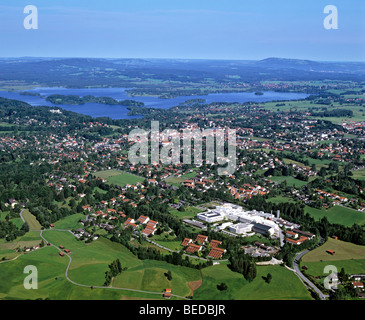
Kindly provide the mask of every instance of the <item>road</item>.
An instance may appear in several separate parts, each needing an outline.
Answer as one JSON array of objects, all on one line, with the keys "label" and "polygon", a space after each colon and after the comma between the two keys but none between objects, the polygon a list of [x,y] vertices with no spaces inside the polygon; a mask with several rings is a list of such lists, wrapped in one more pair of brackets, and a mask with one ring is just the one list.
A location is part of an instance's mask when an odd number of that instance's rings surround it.
[{"label": "road", "polygon": [[[324,294],[307,278],[304,275],[300,270],[299,266],[299,262],[302,257],[309,252],[311,252],[309,250],[305,250],[301,252],[300,252],[295,256],[293,264],[294,268],[294,271],[297,275],[302,281],[310,286],[319,296],[321,300],[326,300],[329,296]],[[323,238],[321,238],[321,243],[323,242]]]},{"label": "road", "polygon": [[23,223],[25,223],[25,219],[23,218],[22,214],[25,209],[21,209],[20,214],[20,218],[22,219]]},{"label": "road", "polygon": [[[160,295],[160,296],[164,293],[160,292],[154,292],[135,289],[128,288],[124,288],[108,286],[104,286],[86,285],[78,283],[70,279],[68,275],[68,272],[70,268],[72,261],[72,257],[68,254],[64,252],[64,255],[68,257],[69,261],[65,274],[66,279],[71,283],[77,286],[91,288],[111,289],[118,290],[130,291],[144,293],[149,294]],[[49,243],[49,245],[55,247],[58,251],[62,251],[59,247],[49,242],[49,241],[44,238],[43,234],[43,230],[40,230],[40,235],[42,239],[43,239],[45,243]],[[185,300],[190,300],[188,298],[173,294],[170,295]],[[67,231],[73,233],[69,230],[52,229],[52,231]]]}]

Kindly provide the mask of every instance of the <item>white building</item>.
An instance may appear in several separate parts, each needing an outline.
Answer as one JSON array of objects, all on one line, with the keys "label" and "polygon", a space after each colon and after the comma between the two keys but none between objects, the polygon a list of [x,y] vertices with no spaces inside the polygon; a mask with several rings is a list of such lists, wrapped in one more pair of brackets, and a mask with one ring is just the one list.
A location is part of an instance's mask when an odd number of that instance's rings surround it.
[{"label": "white building", "polygon": [[200,220],[205,221],[209,223],[212,223],[224,220],[225,216],[219,212],[213,211],[207,211],[209,212],[205,212],[197,214],[197,218]]},{"label": "white building", "polygon": [[223,230],[228,227],[234,224],[231,222],[226,222],[224,223],[223,223],[216,228],[219,230]]},{"label": "white building", "polygon": [[239,224],[234,224],[229,227],[229,230],[234,233],[237,234],[243,234],[251,232],[253,227],[253,224],[243,223],[237,223]]},{"label": "white building", "polygon": [[271,219],[272,215],[259,211],[254,210],[250,211],[244,211],[242,207],[234,204],[226,203],[224,205],[218,206],[214,209],[206,212],[200,213],[196,217],[201,220],[209,223],[213,223],[218,222],[224,220],[234,221],[238,221],[238,224],[228,224],[223,223],[222,226],[217,227],[217,229],[222,230],[229,226],[230,231],[236,234],[240,234],[252,232],[252,231],[271,236],[275,234],[279,235],[280,229],[279,225]]}]

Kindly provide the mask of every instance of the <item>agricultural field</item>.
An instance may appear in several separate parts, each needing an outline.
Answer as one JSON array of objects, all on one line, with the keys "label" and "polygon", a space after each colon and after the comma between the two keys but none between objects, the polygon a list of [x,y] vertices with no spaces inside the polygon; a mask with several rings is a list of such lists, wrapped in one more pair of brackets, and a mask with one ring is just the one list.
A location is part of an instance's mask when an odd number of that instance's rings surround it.
[{"label": "agricultural field", "polygon": [[167,178],[165,181],[167,184],[179,187],[187,178],[177,177],[169,177],[171,178]]},{"label": "agricultural field", "polygon": [[30,231],[23,236],[18,238],[13,241],[9,242],[4,239],[0,239],[0,260],[4,258],[5,259],[12,259],[21,254],[17,252],[14,250],[18,248],[22,249],[27,246],[27,248],[39,245],[41,242],[41,238],[39,234],[39,231]]},{"label": "agricultural field", "polygon": [[365,169],[360,169],[362,170],[356,170],[352,171],[353,175],[352,178],[354,179],[361,180],[365,180]]},{"label": "agricultural field", "polygon": [[[324,276],[323,270],[326,265],[333,265],[337,267],[338,271],[343,267],[346,273],[364,273],[365,267],[365,246],[362,246],[330,238],[329,237],[328,241],[321,246],[311,251],[302,257],[301,266],[306,265],[308,268],[307,273],[314,276]],[[336,251],[333,256],[325,251],[330,250]]]},{"label": "agricultural field", "polygon": [[[188,283],[201,280],[201,274],[199,270],[180,266],[177,266],[161,261],[144,260],[140,265],[130,268],[125,272],[115,278],[112,284],[115,287],[121,287],[149,291],[162,292],[167,288],[171,288],[173,293],[182,296],[189,296],[193,293]],[[165,275],[170,270],[172,274],[172,279],[170,282]]]},{"label": "agricultural field", "polygon": [[108,170],[106,171],[102,171],[95,173],[95,176],[101,178],[106,179],[109,184],[113,184],[118,185],[123,187],[127,184],[135,185],[138,182],[142,183],[144,180],[144,178],[138,177],[132,174],[126,173],[116,170]]},{"label": "agricultural field", "polygon": [[278,196],[271,198],[267,199],[268,202],[271,202],[277,204],[282,203],[286,203],[290,202],[294,203],[294,200],[284,196]]},{"label": "agricultural field", "polygon": [[[288,111],[293,110],[301,112],[306,112],[310,110],[308,109],[314,108],[318,108],[318,111],[325,107],[329,111],[340,108],[347,109],[351,109],[353,112],[353,117],[349,118],[350,117],[326,117],[314,116],[310,118],[317,119],[324,119],[332,122],[336,124],[340,123],[346,120],[357,121],[364,121],[365,119],[364,111],[362,107],[358,106],[343,104],[342,105],[335,101],[332,106],[324,105],[320,104],[312,103],[308,100],[299,100],[297,101],[280,101],[280,103],[277,102],[266,102],[263,107],[268,110],[275,111],[280,110],[278,111],[284,112]],[[358,98],[360,96],[353,96]],[[282,106],[281,104],[286,104]],[[276,105],[280,104],[280,106]]]},{"label": "agricultural field", "polygon": [[28,209],[27,209],[22,212],[22,216],[29,226],[29,230],[41,230],[42,227],[34,215],[30,213]]},{"label": "agricultural field", "polygon": [[[293,272],[281,266],[257,266],[257,277],[250,283],[239,273],[231,271],[226,264],[221,264],[202,269],[203,281],[202,286],[194,292],[194,298],[201,300],[229,300],[233,299],[240,300],[268,300],[272,299],[279,300],[312,300],[311,296],[299,279]],[[221,291],[217,290],[217,285],[223,282],[228,286],[227,290]],[[264,278],[269,272],[272,276],[272,280],[269,284],[265,282]]]},{"label": "agricultural field", "polygon": [[319,220],[323,217],[326,217],[330,223],[341,224],[345,226],[351,226],[355,223],[361,225],[365,224],[365,213],[352,209],[340,206],[334,206],[327,210],[323,209],[320,210],[306,206],[305,209],[305,213],[309,213],[315,220]]},{"label": "agricultural field", "polygon": [[81,213],[77,213],[66,217],[54,223],[55,228],[58,229],[69,229],[67,230],[73,229],[77,229],[82,227],[82,225],[83,224],[79,223],[80,218],[81,220],[85,218],[85,215]]},{"label": "agricultural field", "polygon": [[[118,299],[122,296],[128,298],[162,299],[162,293],[166,287],[173,288],[175,294],[190,295],[191,290],[188,282],[200,280],[200,271],[194,269],[172,265],[165,262],[151,261],[141,261],[127,249],[119,244],[109,241],[103,237],[87,245],[77,239],[66,231],[47,230],[43,232],[44,238],[57,246],[61,245],[70,250],[71,263],[68,275],[71,280],[85,286],[84,287],[69,283],[65,277],[65,273],[69,260],[67,256],[60,257],[57,248],[47,246],[27,254],[23,254],[13,261],[7,261],[0,263],[0,299],[10,299],[14,298],[27,299],[41,298],[62,299]],[[139,289],[149,291],[161,292],[161,295],[150,294],[116,289],[105,289],[97,288],[91,289],[91,286],[103,286],[108,265],[119,257],[123,267],[129,268],[113,280],[112,287]],[[26,265],[37,265],[39,279],[37,295],[23,287],[24,276],[23,270]],[[171,283],[167,279],[165,274],[169,269],[173,276]],[[139,277],[142,271],[144,277]]]},{"label": "agricultural field", "polygon": [[288,186],[292,186],[298,188],[299,188],[307,184],[308,182],[297,179],[293,177],[281,176],[272,176],[267,178],[268,179],[275,182],[279,183],[279,184],[285,181],[287,181],[286,182]]}]

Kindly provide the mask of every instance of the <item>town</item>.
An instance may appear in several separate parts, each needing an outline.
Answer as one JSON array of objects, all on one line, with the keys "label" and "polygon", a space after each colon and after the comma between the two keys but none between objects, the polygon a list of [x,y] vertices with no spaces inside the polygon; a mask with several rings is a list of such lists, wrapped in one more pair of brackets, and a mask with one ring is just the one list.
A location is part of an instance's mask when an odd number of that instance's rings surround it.
[{"label": "town", "polygon": [[[302,297],[321,299],[364,296],[361,269],[345,264],[341,274],[342,292],[323,287],[323,275],[314,266],[328,259],[348,261],[363,254],[364,238],[365,143],[360,122],[341,121],[337,124],[324,120],[320,104],[324,99],[334,106],[324,108],[333,117],[348,117],[347,108],[351,107],[361,117],[364,100],[360,90],[356,99],[348,99],[345,89],[344,94],[337,96],[323,94],[296,101],[257,103],[204,103],[192,100],[175,108],[144,110],[144,118],[135,120],[112,120],[96,119],[57,108],[29,107],[21,102],[2,99],[0,109],[6,111],[1,118],[0,154],[2,161],[0,182],[1,201],[0,256],[2,262],[10,261],[22,253],[28,255],[45,250],[59,250],[58,258],[73,260],[85,250],[106,252],[115,245],[122,246],[117,251],[127,256],[115,276],[104,279],[107,284],[113,279],[123,285],[127,280],[134,284],[138,265],[143,262],[162,285],[137,287],[159,292],[164,297],[202,298],[204,285],[215,289],[209,292],[225,293],[233,284],[226,281],[204,282],[196,271],[205,273],[214,270],[242,276],[242,281],[256,282],[259,271],[267,283],[274,282],[284,273],[300,288]],[[180,143],[184,129],[235,129],[236,171],[219,175],[219,165],[207,162],[207,137],[203,137],[201,162],[162,163],[153,159],[151,151],[147,149],[146,161],[132,163],[127,155],[136,142],[129,134],[134,129],[148,129],[149,121],[160,120],[161,131],[177,124],[180,129],[172,132]],[[172,137],[154,136],[150,134],[145,137],[160,149],[168,147]],[[180,279],[175,267],[186,268],[186,280]],[[152,261],[168,272],[157,271],[148,261]],[[91,280],[90,288],[102,284]],[[120,256],[116,253],[107,264]],[[310,252],[301,258],[303,250]],[[89,263],[79,260],[86,268]],[[231,141],[225,139],[226,149]],[[174,286],[174,281],[185,283]],[[133,112],[140,112],[137,106]]]}]

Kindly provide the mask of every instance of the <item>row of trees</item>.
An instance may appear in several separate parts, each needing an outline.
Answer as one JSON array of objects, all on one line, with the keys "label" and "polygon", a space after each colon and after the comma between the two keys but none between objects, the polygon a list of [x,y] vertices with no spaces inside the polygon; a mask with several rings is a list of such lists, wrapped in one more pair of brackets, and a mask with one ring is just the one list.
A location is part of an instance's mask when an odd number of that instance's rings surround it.
[{"label": "row of trees", "polygon": [[249,255],[240,253],[235,251],[234,255],[232,252],[230,259],[229,257],[230,264],[229,266],[231,270],[243,274],[246,280],[250,282],[256,278],[257,272],[255,260]]},{"label": "row of trees", "polygon": [[109,286],[111,282],[112,278],[120,274],[124,271],[128,269],[127,268],[123,268],[119,259],[117,259],[112,262],[112,263],[108,265],[109,269],[109,270],[105,272],[105,279],[104,286]]}]

